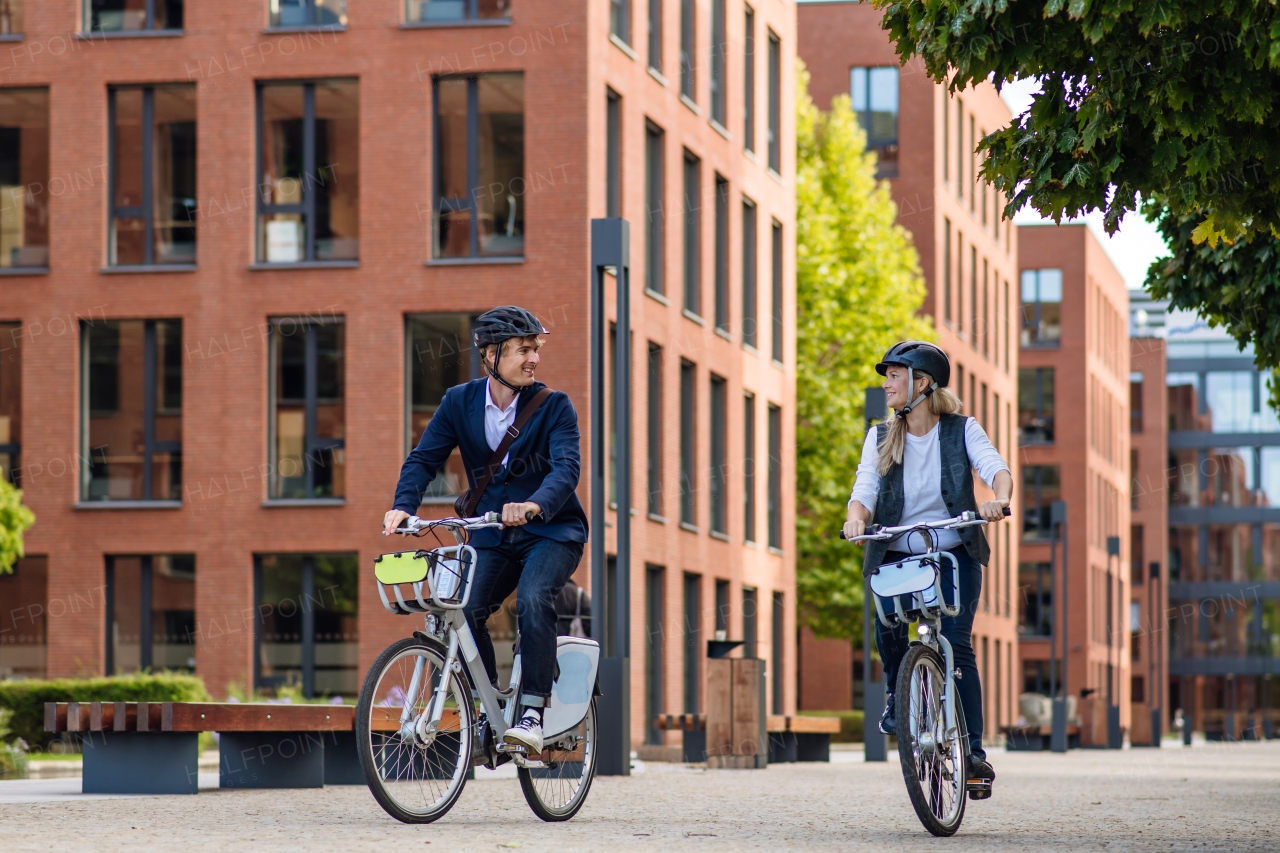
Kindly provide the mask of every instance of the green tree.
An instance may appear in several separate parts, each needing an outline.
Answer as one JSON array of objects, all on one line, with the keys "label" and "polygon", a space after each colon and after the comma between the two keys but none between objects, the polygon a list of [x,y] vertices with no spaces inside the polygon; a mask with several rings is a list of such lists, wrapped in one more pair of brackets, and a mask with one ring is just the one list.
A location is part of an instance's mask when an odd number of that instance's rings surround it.
[{"label": "green tree", "polygon": [[22,492],[0,477],[0,574],[10,573],[16,560],[24,554],[23,535],[34,523],[35,517],[31,510],[22,504]]},{"label": "green tree", "polygon": [[908,232],[896,223],[897,211],[886,184],[875,181],[876,155],[865,150],[865,137],[846,95],[834,100],[830,113],[820,113],[807,94],[808,74],[800,63],[797,75],[796,288],[797,312],[797,582],[801,616],[819,636],[860,640],[862,611],[861,550],[838,539],[863,440],[863,388],[882,381],[873,368],[887,347],[904,338],[933,339],[932,326],[918,314],[926,289]]}]

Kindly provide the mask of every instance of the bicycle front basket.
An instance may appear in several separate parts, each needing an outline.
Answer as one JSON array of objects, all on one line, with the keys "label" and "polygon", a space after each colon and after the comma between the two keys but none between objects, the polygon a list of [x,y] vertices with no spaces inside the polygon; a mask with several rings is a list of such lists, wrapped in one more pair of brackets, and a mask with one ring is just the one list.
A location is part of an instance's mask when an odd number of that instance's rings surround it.
[{"label": "bicycle front basket", "polygon": [[380,555],[374,558],[376,579],[382,584],[417,583],[426,579],[430,567],[426,551],[419,550],[415,551],[406,551]]}]

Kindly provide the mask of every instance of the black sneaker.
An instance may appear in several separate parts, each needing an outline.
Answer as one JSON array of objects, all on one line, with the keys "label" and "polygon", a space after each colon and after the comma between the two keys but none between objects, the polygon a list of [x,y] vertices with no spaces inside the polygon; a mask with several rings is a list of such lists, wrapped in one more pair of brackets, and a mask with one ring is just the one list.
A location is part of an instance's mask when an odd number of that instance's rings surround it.
[{"label": "black sneaker", "polygon": [[888,693],[886,699],[886,706],[879,722],[879,730],[886,735],[896,735],[896,707],[894,693]]},{"label": "black sneaker", "polygon": [[995,775],[993,768],[985,759],[978,758],[970,756],[968,771],[966,775],[966,789],[970,800],[984,800],[992,797],[993,782]]},{"label": "black sneaker", "polygon": [[994,770],[990,764],[984,759],[970,756],[969,761],[969,777],[972,779],[984,779],[990,781],[994,780],[995,776]]}]

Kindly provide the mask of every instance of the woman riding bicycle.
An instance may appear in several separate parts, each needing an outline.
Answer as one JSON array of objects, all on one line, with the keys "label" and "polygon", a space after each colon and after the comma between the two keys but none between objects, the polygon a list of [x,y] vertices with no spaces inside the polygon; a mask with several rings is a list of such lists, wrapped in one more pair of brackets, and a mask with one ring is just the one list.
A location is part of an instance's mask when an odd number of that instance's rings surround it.
[{"label": "woman riding bicycle", "polygon": [[[940,520],[973,510],[989,522],[999,521],[1010,502],[1013,484],[1010,469],[975,419],[957,414],[963,403],[947,387],[950,377],[950,360],[938,346],[922,341],[903,341],[890,348],[875,370],[885,378],[886,401],[896,414],[866,437],[843,531],[846,539],[862,535],[870,522],[890,527]],[[957,687],[970,738],[970,776],[993,780],[994,776],[981,744],[984,702],[970,634],[982,586],[982,566],[988,563],[990,548],[980,527],[935,532],[935,549],[950,551],[959,562],[960,615],[942,618],[942,632],[952,646],[958,680]],[[864,569],[902,560],[908,555],[933,550],[920,534],[905,534],[891,541],[866,542]],[[895,688],[899,664],[908,647],[908,626],[884,627],[877,619],[875,637],[890,692]],[[879,729],[886,734],[896,734],[894,693],[889,693]],[[978,505],[974,495],[972,470],[994,491],[996,499]],[[949,573],[943,574],[944,593],[953,596]]]}]

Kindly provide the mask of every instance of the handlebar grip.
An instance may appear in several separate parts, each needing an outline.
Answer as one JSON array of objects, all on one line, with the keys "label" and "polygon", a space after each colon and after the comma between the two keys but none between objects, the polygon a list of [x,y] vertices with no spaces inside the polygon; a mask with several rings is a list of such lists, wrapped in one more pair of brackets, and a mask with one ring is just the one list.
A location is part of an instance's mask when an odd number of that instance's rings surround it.
[{"label": "handlebar grip", "polygon": [[531,510],[530,511],[526,511],[525,516],[525,521],[528,522],[532,521],[536,514]]},{"label": "handlebar grip", "polygon": [[1010,507],[1007,506],[1003,508],[1003,515],[1006,517],[1010,517],[1012,513]]}]

